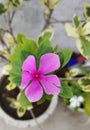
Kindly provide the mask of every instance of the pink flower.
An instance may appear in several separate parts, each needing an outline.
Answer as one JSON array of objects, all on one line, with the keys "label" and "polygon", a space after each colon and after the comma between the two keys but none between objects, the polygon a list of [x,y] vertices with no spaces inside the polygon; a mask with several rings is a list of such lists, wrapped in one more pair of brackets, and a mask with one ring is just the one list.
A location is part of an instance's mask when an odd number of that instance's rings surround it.
[{"label": "pink flower", "polygon": [[41,99],[43,95],[44,90],[46,94],[51,95],[55,95],[59,94],[60,90],[60,82],[57,76],[52,74],[48,75],[47,74],[52,72],[58,69],[59,69],[60,65],[60,61],[58,55],[52,53],[48,53],[43,55],[42,55],[40,59],[40,62],[38,70],[36,68],[36,61],[34,56],[32,55],[28,56],[26,60],[24,62],[22,66],[22,79],[20,88],[23,89],[25,89],[25,94],[29,101],[31,102],[35,102]]}]

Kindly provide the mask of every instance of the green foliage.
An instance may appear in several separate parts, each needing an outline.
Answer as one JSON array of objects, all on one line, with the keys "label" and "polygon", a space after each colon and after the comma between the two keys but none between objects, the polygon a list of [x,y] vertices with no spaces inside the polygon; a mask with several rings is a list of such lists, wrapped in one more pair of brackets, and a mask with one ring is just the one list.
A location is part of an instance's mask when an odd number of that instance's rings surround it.
[{"label": "green foliage", "polygon": [[40,3],[49,9],[54,9],[58,4],[60,0],[40,0]]},{"label": "green foliage", "polygon": [[16,88],[16,84],[15,84],[11,82],[6,86],[6,88],[9,92],[10,91]]},{"label": "green foliage", "polygon": [[[9,33],[7,33],[4,35],[4,39],[7,44],[8,44],[8,48],[9,48],[14,48],[15,42],[11,34]],[[13,50],[14,49],[12,49],[12,50]]]},{"label": "green foliage", "polygon": [[72,89],[68,86],[68,84],[64,82],[62,82],[61,85],[61,91],[59,95],[60,96],[67,99],[72,97],[73,95]]},{"label": "green foliage", "polygon": [[14,6],[12,7],[18,8],[21,4],[23,1],[24,0],[9,0],[9,2]]},{"label": "green foliage", "polygon": [[25,114],[26,110],[31,110],[33,107],[29,100],[27,99],[24,93],[24,90],[22,91],[18,94],[17,99],[12,101],[10,105],[10,107],[14,108],[15,109],[16,109],[18,117],[21,117]]},{"label": "green foliage", "polygon": [[28,99],[26,97],[24,93],[24,91],[22,91],[19,93],[18,100],[18,101],[22,107],[31,107],[32,105]]},{"label": "green foliage", "polygon": [[72,69],[68,72],[68,76],[73,77],[77,76],[79,72],[79,69],[78,68],[74,68]]},{"label": "green foliage", "polygon": [[14,108],[15,109],[16,109],[18,117],[22,117],[28,109],[29,110],[30,110],[34,107],[32,105],[28,100],[24,94],[24,91],[21,91],[17,97],[17,99],[12,101],[10,105],[10,107]]},{"label": "green foliage", "polygon": [[90,78],[81,78],[81,81],[83,85],[89,85],[90,83]]},{"label": "green foliage", "polygon": [[81,50],[84,56],[88,59],[90,59],[90,41],[84,37],[80,37],[81,43]]},{"label": "green foliage", "polygon": [[36,42],[32,39],[26,37],[22,34],[18,34],[17,37],[17,41],[19,45],[19,48],[20,46],[22,50],[25,50],[33,54],[36,54],[37,50],[37,46]]},{"label": "green foliage", "polygon": [[19,44],[18,42],[19,45],[18,46],[14,51],[13,55],[10,56],[11,66],[12,64],[12,69],[10,71],[10,80],[16,84],[16,85],[20,85],[21,81],[21,76],[22,68],[22,64],[24,61],[30,54],[35,55],[37,51],[37,47],[35,42],[33,40],[26,38],[25,39],[25,35],[23,39],[21,40],[24,42]]},{"label": "green foliage", "polygon": [[18,9],[21,4],[23,1],[24,0],[8,0],[5,4],[1,3],[0,4],[0,15],[4,14],[5,13],[10,9],[13,7],[15,8],[13,9]]},{"label": "green foliage", "polygon": [[72,51],[70,49],[67,49],[63,50],[59,52],[58,51],[59,58],[60,56],[61,66],[62,68],[68,63],[72,55]]},{"label": "green foliage", "polygon": [[24,35],[20,34],[17,36],[18,47],[14,50],[13,56],[12,54],[10,57],[12,68],[10,71],[10,80],[16,84],[16,85],[20,85],[21,81],[21,80],[22,64],[26,58],[30,55],[34,55],[36,57],[37,63],[37,68],[39,65],[39,60],[42,55],[48,53],[53,52],[53,48],[52,48],[50,40],[51,38],[51,31],[49,36],[48,34],[47,36],[48,33],[45,34],[45,37],[42,37],[42,41],[40,43],[38,47],[36,43],[34,40],[33,40],[25,37]]},{"label": "green foliage", "polygon": [[85,98],[84,96],[85,100],[84,103],[84,107],[86,114],[90,116],[90,93],[85,94]]},{"label": "green foliage", "polygon": [[7,11],[7,10],[4,4],[0,3],[0,15],[1,15]]},{"label": "green foliage", "polygon": [[48,53],[53,52],[53,49],[49,40],[47,39],[46,39],[42,41],[38,48],[37,53],[37,65],[38,67],[40,57],[44,54]]},{"label": "green foliage", "polygon": [[90,19],[90,4],[85,4],[84,7],[84,15],[86,19]]},{"label": "green foliage", "polygon": [[19,107],[17,110],[17,114],[19,118],[20,116],[20,118],[25,114],[26,110],[24,107]]},{"label": "green foliage", "polygon": [[16,84],[16,85],[20,85],[21,81],[21,77],[22,65],[23,61],[26,59],[29,54],[29,53],[23,50],[22,51],[19,47],[15,49],[14,54],[10,57],[12,68],[10,71],[10,80]]},{"label": "green foliage", "polygon": [[39,105],[43,103],[47,100],[51,100],[52,99],[52,95],[50,95],[44,94],[43,97],[36,103]]},{"label": "green foliage", "polygon": [[82,74],[88,76],[89,74],[88,69],[87,71],[86,67],[82,66],[80,66],[80,71],[81,69]]},{"label": "green foliage", "polygon": [[22,44],[19,45],[21,49],[26,51],[33,55],[36,55],[37,51],[37,46],[35,41],[31,39],[23,37],[22,40]]},{"label": "green foliage", "polygon": [[18,44],[23,44],[23,38],[24,38],[26,37],[22,34],[20,32],[17,36],[17,40]]},{"label": "green foliage", "polygon": [[80,24],[80,20],[78,16],[76,14],[73,18],[73,21],[76,28],[78,28]]},{"label": "green foliage", "polygon": [[78,82],[81,88],[84,92],[90,92],[90,77],[82,77],[84,78],[80,78]]},{"label": "green foliage", "polygon": [[44,30],[46,31],[42,32],[38,38],[38,44],[42,43],[44,41],[42,40],[47,40],[51,41],[54,33],[53,30]]},{"label": "green foliage", "polygon": [[70,82],[71,84],[71,90],[72,88],[73,95],[77,95],[77,96],[81,95],[82,92],[79,84],[77,83],[79,82],[74,81]]}]

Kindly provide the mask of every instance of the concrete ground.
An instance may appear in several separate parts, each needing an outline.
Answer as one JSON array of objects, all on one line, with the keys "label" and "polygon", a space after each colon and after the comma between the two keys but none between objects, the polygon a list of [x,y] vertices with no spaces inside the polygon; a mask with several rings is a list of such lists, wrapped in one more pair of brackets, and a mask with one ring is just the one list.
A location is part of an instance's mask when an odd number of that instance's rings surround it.
[{"label": "concrete ground", "polygon": [[[32,0],[29,2],[24,2],[20,9],[15,16],[14,20],[12,25],[14,30],[15,36],[17,33],[21,33],[25,34],[25,35],[36,39],[39,34],[41,31],[44,25],[43,14],[43,8],[40,6],[39,1],[40,0]],[[89,118],[82,113],[77,113],[73,112],[62,106],[62,105],[59,100],[59,103],[55,111],[51,117],[44,123],[42,125],[43,130],[83,130],[90,130],[90,123],[87,123],[88,119]],[[65,20],[67,21],[72,19],[73,15],[75,13],[79,15],[82,21],[84,19],[83,16],[83,9],[84,3],[90,2],[90,0],[60,0],[60,3],[55,10],[52,16],[60,20]],[[54,25],[55,33],[53,40],[53,45],[58,44],[60,50],[61,49],[66,48],[70,48],[74,50],[74,51],[78,51],[76,47],[75,40],[68,37],[66,33],[64,28],[64,24],[56,24]],[[11,127],[4,123],[4,121],[0,120],[0,130],[21,130],[16,128]],[[6,25],[4,21],[3,17],[0,17],[0,25],[2,25],[5,29],[6,27]],[[39,130],[39,128],[35,127],[36,128],[30,128],[24,130]],[[0,59],[0,73],[2,69],[2,62]],[[0,0],[0,1],[4,1],[5,0]]]}]

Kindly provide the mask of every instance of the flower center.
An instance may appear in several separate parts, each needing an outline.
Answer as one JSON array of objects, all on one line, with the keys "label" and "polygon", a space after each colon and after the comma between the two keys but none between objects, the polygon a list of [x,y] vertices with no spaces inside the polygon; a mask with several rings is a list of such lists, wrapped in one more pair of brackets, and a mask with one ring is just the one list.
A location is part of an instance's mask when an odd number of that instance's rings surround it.
[{"label": "flower center", "polygon": [[37,72],[35,75],[35,78],[38,78],[39,76],[39,74]]},{"label": "flower center", "polygon": [[40,78],[40,74],[37,72],[35,72],[33,76],[35,76],[33,78],[35,79],[39,79]]},{"label": "flower center", "polygon": [[42,73],[41,72],[37,70],[38,71],[36,71],[32,74],[33,78],[34,79],[38,80],[42,77]]}]

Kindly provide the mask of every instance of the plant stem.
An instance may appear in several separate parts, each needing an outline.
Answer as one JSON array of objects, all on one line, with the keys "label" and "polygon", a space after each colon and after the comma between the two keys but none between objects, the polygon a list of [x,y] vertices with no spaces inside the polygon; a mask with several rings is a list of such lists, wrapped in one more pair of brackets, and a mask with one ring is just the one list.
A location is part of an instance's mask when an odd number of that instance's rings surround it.
[{"label": "plant stem", "polygon": [[62,77],[58,79],[61,79],[59,80],[66,81],[76,81],[80,79],[80,77],[78,77],[68,78]]},{"label": "plant stem", "polygon": [[[68,23],[72,23],[72,20],[59,20],[53,17],[51,17],[51,21],[52,20],[54,21],[49,22],[54,24],[59,23],[63,24]],[[81,20],[81,22],[84,22],[86,20]]]},{"label": "plant stem", "polygon": [[49,9],[49,13],[47,19],[45,19],[45,24],[42,30],[43,31],[49,27],[51,18],[53,11],[53,9]]},{"label": "plant stem", "polygon": [[0,54],[0,57],[6,61],[9,62],[9,60],[4,56]]},{"label": "plant stem", "polygon": [[38,126],[40,130],[43,130],[39,123],[38,122],[32,110],[30,110],[30,113],[33,118]]},{"label": "plant stem", "polygon": [[8,49],[7,45],[3,39],[1,35],[0,37],[0,40],[3,46],[4,46]]},{"label": "plant stem", "polygon": [[[4,46],[2,47],[5,47],[5,50],[6,48],[9,53],[9,49],[7,45],[2,36],[0,36],[0,40],[2,45]],[[5,59],[5,58],[4,57],[4,59]]]},{"label": "plant stem", "polygon": [[13,11],[12,14],[11,18],[10,16],[10,12],[8,12],[8,19],[9,31],[8,31],[12,36],[14,40],[14,41],[17,45],[17,43],[16,39],[13,33],[12,24],[13,19],[15,15],[16,11]]}]

